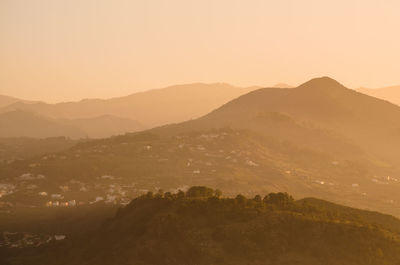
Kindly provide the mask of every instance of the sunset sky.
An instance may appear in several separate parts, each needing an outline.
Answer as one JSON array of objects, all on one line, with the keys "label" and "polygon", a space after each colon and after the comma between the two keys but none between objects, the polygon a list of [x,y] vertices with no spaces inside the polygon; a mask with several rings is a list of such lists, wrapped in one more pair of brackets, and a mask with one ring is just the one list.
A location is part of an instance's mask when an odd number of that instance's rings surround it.
[{"label": "sunset sky", "polygon": [[143,90],[176,84],[198,82],[225,82],[240,86],[257,85],[271,85],[280,82],[296,85],[316,76],[331,76],[349,87],[379,87],[400,84],[400,0],[277,0],[129,0],[107,1],[103,0],[0,0],[0,94],[52,102],[75,100],[92,97],[106,98],[125,95]]}]

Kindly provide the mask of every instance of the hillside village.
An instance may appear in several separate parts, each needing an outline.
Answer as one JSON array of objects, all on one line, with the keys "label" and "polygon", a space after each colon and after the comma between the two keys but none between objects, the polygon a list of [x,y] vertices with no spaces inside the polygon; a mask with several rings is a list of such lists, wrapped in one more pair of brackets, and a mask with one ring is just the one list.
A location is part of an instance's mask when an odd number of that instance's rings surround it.
[{"label": "hillside village", "polygon": [[24,233],[20,232],[14,232],[4,231],[0,236],[0,248],[20,248],[35,247],[39,247],[43,245],[48,244],[53,241],[61,241],[67,238],[65,235],[52,235],[36,234],[28,232]]},{"label": "hillside village", "polygon": [[[65,152],[48,154],[32,159],[16,161],[10,164],[7,171],[2,171],[3,178],[0,184],[0,199],[2,207],[19,206],[74,207],[99,203],[125,205],[132,199],[149,191],[156,192],[160,189],[173,192],[183,190],[192,185],[202,184],[226,190],[227,195],[240,192],[246,195],[253,195],[261,192],[278,191],[283,189],[290,190],[294,196],[320,196],[346,203],[350,195],[357,204],[373,200],[373,191],[382,187],[394,189],[399,186],[398,179],[383,172],[378,175],[364,165],[301,148],[288,144],[282,147],[270,139],[246,131],[227,129],[213,131],[183,134],[171,137],[163,137],[146,133],[122,136],[78,145]],[[399,200],[389,194],[379,202],[389,208],[399,204]],[[309,166],[308,161],[313,161],[313,165]]]}]

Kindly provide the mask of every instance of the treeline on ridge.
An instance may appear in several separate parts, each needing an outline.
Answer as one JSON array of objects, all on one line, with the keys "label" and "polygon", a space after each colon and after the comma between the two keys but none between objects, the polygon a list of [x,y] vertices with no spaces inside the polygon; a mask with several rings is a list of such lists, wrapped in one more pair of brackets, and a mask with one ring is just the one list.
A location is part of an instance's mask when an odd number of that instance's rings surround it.
[{"label": "treeline on ridge", "polygon": [[[384,222],[372,223],[363,218],[364,210],[351,211],[321,203],[313,203],[306,200],[295,201],[288,193],[271,193],[265,196],[258,195],[253,198],[247,198],[241,194],[231,199],[223,197],[221,191],[201,186],[195,186],[186,191],[148,193],[135,199],[127,206],[118,210],[114,218],[108,219],[99,230],[69,239],[62,243],[49,245],[39,251],[25,252],[9,260],[9,264],[25,264],[28,259],[30,264],[74,264],[99,265],[114,264],[118,265],[139,264],[198,264],[272,264],[291,264],[374,265],[379,264],[398,265],[400,260],[400,247],[399,232],[391,228],[400,227],[400,221],[396,220],[390,229]],[[381,220],[390,218],[382,215]]]}]

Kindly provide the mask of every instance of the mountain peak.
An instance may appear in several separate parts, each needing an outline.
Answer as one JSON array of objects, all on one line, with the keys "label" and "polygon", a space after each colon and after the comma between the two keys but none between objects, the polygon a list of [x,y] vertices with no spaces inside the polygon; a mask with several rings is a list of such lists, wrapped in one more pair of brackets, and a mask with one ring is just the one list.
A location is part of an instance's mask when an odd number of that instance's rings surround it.
[{"label": "mountain peak", "polygon": [[294,86],[284,83],[278,83],[274,85],[273,88],[293,88]]},{"label": "mountain peak", "polygon": [[325,94],[338,94],[344,93],[350,89],[347,88],[337,81],[329,77],[318,77],[320,78],[315,78],[308,81],[304,83],[297,87],[297,91],[302,93],[306,93]]},{"label": "mountain peak", "polygon": [[344,86],[334,79],[326,76],[322,77],[314,78],[306,82],[299,86],[300,87],[308,87],[313,88],[311,87],[322,88],[344,88]]}]

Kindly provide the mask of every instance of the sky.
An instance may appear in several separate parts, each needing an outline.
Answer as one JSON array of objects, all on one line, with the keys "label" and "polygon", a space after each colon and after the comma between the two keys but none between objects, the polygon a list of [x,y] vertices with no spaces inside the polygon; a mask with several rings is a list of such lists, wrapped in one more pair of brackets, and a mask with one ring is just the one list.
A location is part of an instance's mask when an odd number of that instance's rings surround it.
[{"label": "sky", "polygon": [[400,1],[394,0],[177,0],[0,0],[0,94],[27,99],[55,102],[77,100],[84,98],[108,98],[170,85],[197,82],[225,82],[240,86],[260,85],[265,86],[281,82],[297,85],[317,76],[330,76],[350,88],[400,85],[399,63],[400,59]]}]

